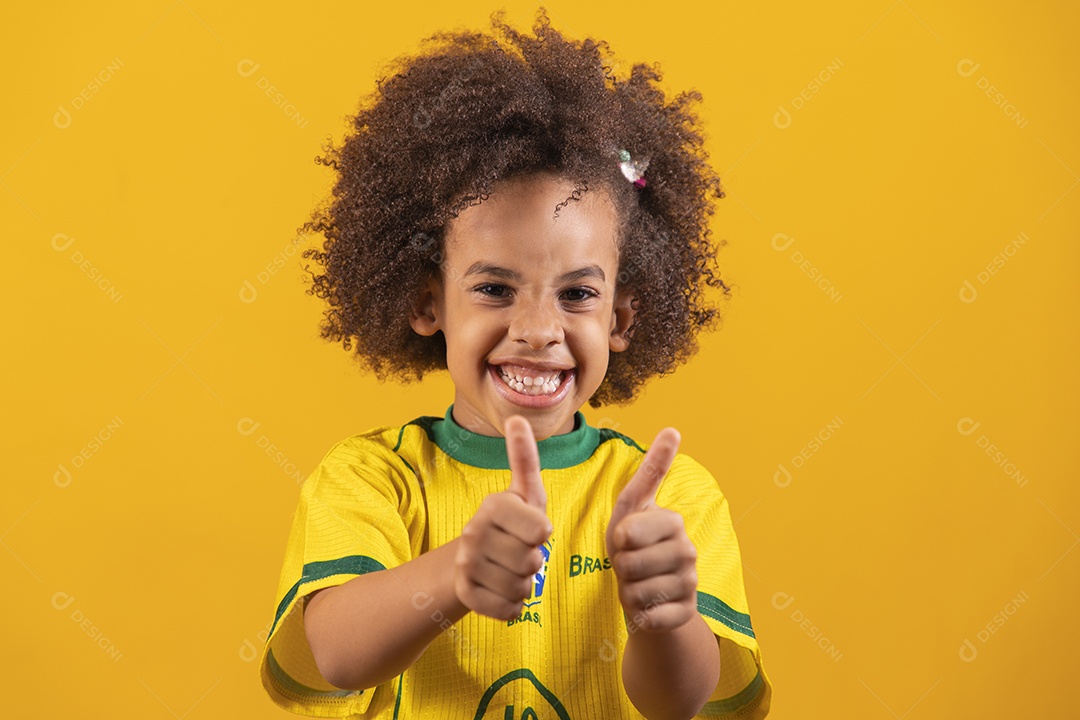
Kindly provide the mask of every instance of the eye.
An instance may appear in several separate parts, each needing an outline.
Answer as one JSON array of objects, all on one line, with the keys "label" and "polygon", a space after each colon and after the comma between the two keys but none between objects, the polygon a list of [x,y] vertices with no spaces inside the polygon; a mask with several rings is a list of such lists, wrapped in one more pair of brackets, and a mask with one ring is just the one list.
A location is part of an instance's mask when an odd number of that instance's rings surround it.
[{"label": "eye", "polygon": [[486,291],[489,289],[494,289],[500,291],[506,291],[507,289],[504,285],[492,284],[488,283],[477,287],[474,291],[489,297],[501,298],[506,296],[500,292],[496,294]]},{"label": "eye", "polygon": [[598,293],[588,288],[581,287],[579,288],[574,288],[564,291],[568,294],[573,294],[580,293],[583,295],[569,299],[573,302],[579,303],[598,296]]}]

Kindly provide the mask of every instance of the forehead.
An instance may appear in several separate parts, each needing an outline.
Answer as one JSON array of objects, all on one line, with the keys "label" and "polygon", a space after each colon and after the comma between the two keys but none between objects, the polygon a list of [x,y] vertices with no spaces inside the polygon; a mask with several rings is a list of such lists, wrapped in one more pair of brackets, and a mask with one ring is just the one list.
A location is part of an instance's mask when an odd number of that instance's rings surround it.
[{"label": "forehead", "polygon": [[596,264],[608,269],[607,276],[612,279],[618,263],[618,220],[615,208],[602,186],[595,186],[558,208],[558,217],[554,217],[555,208],[571,196],[575,187],[573,182],[550,173],[536,173],[502,180],[482,203],[467,208],[446,225],[446,261],[460,269],[481,262],[496,264],[524,274],[534,275],[549,272],[554,275],[589,264]]}]

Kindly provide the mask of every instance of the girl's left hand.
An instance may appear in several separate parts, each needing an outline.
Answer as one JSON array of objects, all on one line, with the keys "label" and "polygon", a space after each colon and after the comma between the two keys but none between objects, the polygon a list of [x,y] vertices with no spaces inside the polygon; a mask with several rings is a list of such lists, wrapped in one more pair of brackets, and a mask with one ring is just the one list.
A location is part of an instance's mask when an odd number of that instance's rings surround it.
[{"label": "girl's left hand", "polygon": [[680,513],[655,505],[656,493],[678,450],[681,435],[671,427],[660,431],[635,474],[617,498],[606,532],[607,552],[617,579],[620,601],[626,614],[630,633],[640,629],[650,632],[664,632],[674,630],[689,621],[697,613],[696,592],[696,549],[686,532]]}]

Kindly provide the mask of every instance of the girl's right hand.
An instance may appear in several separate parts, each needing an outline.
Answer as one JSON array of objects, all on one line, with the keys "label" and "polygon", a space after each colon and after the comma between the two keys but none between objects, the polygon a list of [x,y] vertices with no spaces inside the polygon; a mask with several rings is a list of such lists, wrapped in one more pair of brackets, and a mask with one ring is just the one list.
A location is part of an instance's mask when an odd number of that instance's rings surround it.
[{"label": "girl's right hand", "polygon": [[473,517],[462,530],[454,567],[454,588],[460,602],[473,611],[501,620],[510,620],[519,617],[525,601],[531,596],[536,573],[543,567],[544,557],[539,548],[551,535],[552,527],[546,515],[546,494],[541,477],[538,451],[531,427],[524,417],[516,415],[507,419],[504,431],[511,474],[510,487],[505,491],[487,496]]}]

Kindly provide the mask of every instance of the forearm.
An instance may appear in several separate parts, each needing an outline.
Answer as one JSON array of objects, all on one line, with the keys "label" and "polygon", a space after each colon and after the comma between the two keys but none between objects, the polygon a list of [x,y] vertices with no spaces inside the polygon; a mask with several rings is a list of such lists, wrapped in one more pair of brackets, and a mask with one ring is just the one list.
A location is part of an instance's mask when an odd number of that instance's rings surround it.
[{"label": "forearm", "polygon": [[714,635],[702,617],[696,613],[691,619],[673,631],[654,633],[638,630],[630,634],[623,656],[622,678],[625,691],[636,708],[650,720],[685,719],[693,717],[705,704],[716,686],[720,671],[719,649]]},{"label": "forearm", "polygon": [[349,689],[370,688],[396,676],[415,662],[434,639],[469,611],[458,599],[454,587],[454,562],[458,539],[399,566],[356,577],[338,586],[327,588],[308,601],[304,618],[306,632],[320,673],[334,686]]}]

